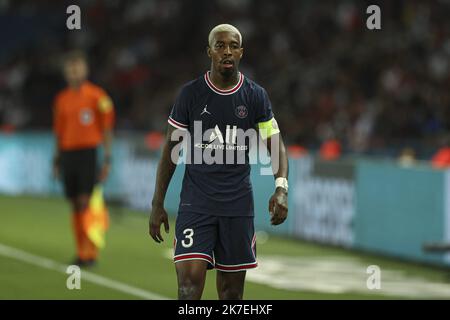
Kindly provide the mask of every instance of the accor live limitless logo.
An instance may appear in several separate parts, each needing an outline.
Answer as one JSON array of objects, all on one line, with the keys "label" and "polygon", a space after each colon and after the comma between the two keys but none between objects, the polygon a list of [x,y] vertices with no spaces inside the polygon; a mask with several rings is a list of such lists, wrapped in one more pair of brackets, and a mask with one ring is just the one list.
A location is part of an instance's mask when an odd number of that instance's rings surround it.
[{"label": "accor live limitless logo", "polygon": [[[234,150],[247,150],[248,146],[244,145],[238,146],[236,145],[237,141],[237,126],[235,125],[231,127],[231,125],[226,125],[225,140],[218,126],[217,124],[213,129],[209,129],[209,131],[205,133],[206,137],[210,131],[209,137],[209,141],[206,143],[196,143],[194,146],[197,148],[212,148],[214,145],[217,149]],[[218,139],[218,145],[211,144]]]},{"label": "accor live limitless logo", "polygon": [[[257,147],[257,153],[255,158],[249,157],[248,164],[261,164],[270,166],[261,168],[261,175],[272,175],[279,170],[279,135],[273,135],[270,140],[271,154],[270,159],[267,155],[267,148],[262,139],[258,139],[259,133],[256,129],[251,128],[247,130],[240,129],[235,125],[226,125],[224,133],[217,124],[212,128],[203,131],[202,125],[202,121],[194,121],[193,137],[189,131],[177,129],[172,132],[171,141],[179,143],[172,149],[171,158],[173,162],[179,164],[183,163],[188,164],[246,164],[246,155],[250,147]],[[181,149],[185,150],[187,156],[183,157],[178,157]],[[191,143],[195,147],[191,150]]]}]

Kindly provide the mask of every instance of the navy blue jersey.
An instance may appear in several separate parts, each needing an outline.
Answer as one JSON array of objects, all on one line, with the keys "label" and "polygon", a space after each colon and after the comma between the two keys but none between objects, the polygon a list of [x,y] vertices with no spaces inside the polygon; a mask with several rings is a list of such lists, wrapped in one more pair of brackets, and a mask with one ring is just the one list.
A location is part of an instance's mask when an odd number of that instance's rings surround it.
[{"label": "navy blue jersey", "polygon": [[271,103],[266,92],[263,88],[240,73],[237,85],[229,90],[222,90],[214,86],[209,77],[209,72],[202,76],[184,85],[179,93],[168,120],[171,125],[179,129],[188,131],[190,135],[189,142],[186,152],[186,168],[182,188],[179,209],[179,213],[187,212],[221,216],[254,216],[254,211],[252,187],[250,182],[249,145],[251,140],[258,138],[250,134],[256,131],[259,123],[266,123],[273,118]]}]

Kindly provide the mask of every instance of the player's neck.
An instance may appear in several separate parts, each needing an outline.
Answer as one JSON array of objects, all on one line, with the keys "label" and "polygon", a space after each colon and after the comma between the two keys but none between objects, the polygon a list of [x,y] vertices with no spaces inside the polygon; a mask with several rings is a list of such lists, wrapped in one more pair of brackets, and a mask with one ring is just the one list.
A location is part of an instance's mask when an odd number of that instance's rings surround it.
[{"label": "player's neck", "polygon": [[225,90],[232,88],[239,82],[239,73],[237,69],[233,74],[232,74],[228,77],[224,76],[218,72],[213,69],[210,72],[210,79],[211,81],[217,88]]}]

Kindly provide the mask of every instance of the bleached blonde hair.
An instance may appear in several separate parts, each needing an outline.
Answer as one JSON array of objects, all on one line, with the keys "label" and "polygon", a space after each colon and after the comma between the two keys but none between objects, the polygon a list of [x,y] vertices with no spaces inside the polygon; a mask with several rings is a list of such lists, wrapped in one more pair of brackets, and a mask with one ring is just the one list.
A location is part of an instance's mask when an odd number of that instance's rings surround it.
[{"label": "bleached blonde hair", "polygon": [[239,39],[239,45],[242,46],[242,36],[240,32],[235,26],[228,24],[222,24],[215,26],[210,32],[208,38],[208,43],[211,48],[212,46],[212,42],[214,38],[214,35],[219,32],[229,32],[237,34]]}]

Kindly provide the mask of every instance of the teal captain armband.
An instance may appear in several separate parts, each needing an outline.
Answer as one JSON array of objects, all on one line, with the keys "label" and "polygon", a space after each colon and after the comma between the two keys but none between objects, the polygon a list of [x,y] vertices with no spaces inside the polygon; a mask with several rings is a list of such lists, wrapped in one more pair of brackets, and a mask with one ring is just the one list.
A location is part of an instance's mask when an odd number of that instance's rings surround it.
[{"label": "teal captain armband", "polygon": [[265,140],[270,137],[280,132],[276,119],[273,116],[270,120],[263,122],[258,123],[257,125],[262,139]]}]

